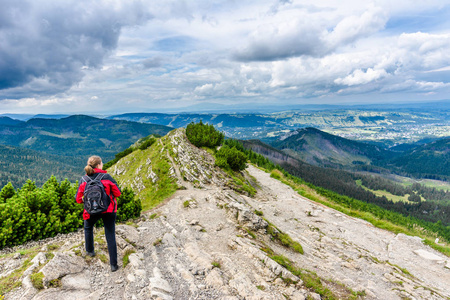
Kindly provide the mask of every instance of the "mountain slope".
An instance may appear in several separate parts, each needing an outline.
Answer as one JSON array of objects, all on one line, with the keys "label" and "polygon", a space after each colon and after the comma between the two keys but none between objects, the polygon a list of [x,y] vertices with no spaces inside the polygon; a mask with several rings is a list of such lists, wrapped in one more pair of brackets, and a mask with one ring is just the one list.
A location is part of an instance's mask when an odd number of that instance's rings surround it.
[{"label": "mountain slope", "polygon": [[[155,209],[144,213],[134,226],[117,225],[117,240],[120,261],[129,262],[114,273],[110,273],[103,234],[100,230],[96,232],[96,258],[90,258],[84,253],[82,232],[43,241],[27,251],[19,248],[0,258],[0,279],[5,274],[14,274],[22,286],[6,293],[6,299],[254,299],[331,299],[358,299],[365,295],[363,299],[444,299],[450,296],[450,272],[448,258],[426,246],[417,238],[378,229],[369,224],[308,200],[267,173],[251,166],[244,171],[252,178],[257,188],[256,197],[250,198],[230,190],[228,183],[232,178],[214,166],[214,159],[207,151],[194,147],[187,140],[182,129],[174,131],[146,150],[138,150],[121,159],[111,170],[122,184],[128,184],[144,197],[145,190],[155,186],[164,190],[163,180],[170,178],[185,188],[174,193]],[[157,163],[154,151],[159,152],[169,168],[155,177]],[[304,255],[282,244],[280,237],[287,241],[297,241],[303,246]],[[30,279],[41,272],[43,290],[37,290]],[[13,272],[24,265],[21,275]],[[137,176],[143,180],[132,181]]]},{"label": "mountain slope", "polygon": [[29,179],[33,179],[39,187],[53,174],[58,180],[69,179],[69,181],[74,182],[83,174],[83,168],[86,162],[85,157],[66,157],[48,154],[28,149],[17,147],[0,145],[0,187],[2,187],[11,181],[14,187],[19,188]]},{"label": "mountain slope", "polygon": [[441,177],[449,179],[450,177],[450,138],[444,138],[415,148],[411,151],[389,161],[392,164],[404,171],[418,177],[439,178]]},{"label": "mountain slope", "polygon": [[314,128],[303,128],[289,133],[283,137],[271,143],[272,146],[294,157],[313,165],[332,167],[352,167],[363,164],[364,165],[379,161],[389,157],[392,153],[377,146],[347,139],[332,135]]},{"label": "mountain slope", "polygon": [[6,116],[0,116],[0,125],[17,125],[23,123],[22,121],[17,120],[10,118]]},{"label": "mountain slope", "polygon": [[68,156],[82,156],[86,158],[91,155],[98,154],[102,156],[105,162],[112,159],[115,153],[119,152],[126,148],[140,138],[153,134],[164,135],[172,129],[166,126],[115,120],[109,120],[80,115],[76,115],[65,118],[59,119],[32,119],[14,126],[10,125],[0,125],[0,144],[22,147],[47,153]]}]

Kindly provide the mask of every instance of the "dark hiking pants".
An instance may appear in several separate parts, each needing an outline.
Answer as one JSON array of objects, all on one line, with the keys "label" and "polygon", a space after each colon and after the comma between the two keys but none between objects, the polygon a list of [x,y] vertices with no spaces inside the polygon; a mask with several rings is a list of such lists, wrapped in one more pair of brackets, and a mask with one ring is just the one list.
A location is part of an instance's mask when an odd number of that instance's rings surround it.
[{"label": "dark hiking pants", "polygon": [[109,254],[110,264],[112,266],[117,266],[117,249],[115,233],[115,225],[116,213],[104,213],[95,216],[91,216],[88,220],[84,220],[85,243],[86,251],[89,252],[94,252],[94,240],[93,231],[95,223],[100,219],[102,219],[104,224],[105,232],[105,237],[107,242],[107,246]]}]

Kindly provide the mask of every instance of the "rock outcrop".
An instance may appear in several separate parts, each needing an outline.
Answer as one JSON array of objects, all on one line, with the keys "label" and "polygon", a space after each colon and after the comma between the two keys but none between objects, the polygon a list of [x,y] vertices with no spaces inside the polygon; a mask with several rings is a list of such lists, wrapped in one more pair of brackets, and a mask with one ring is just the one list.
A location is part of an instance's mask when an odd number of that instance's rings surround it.
[{"label": "rock outcrop", "polygon": [[[114,273],[110,272],[107,252],[102,229],[96,230],[95,236],[97,257],[85,256],[83,231],[4,251],[0,259],[0,277],[9,276],[21,268],[24,272],[16,278],[22,284],[7,293],[5,299],[255,299],[324,299],[325,292],[313,289],[314,279],[335,294],[337,298],[386,299],[448,299],[450,295],[450,259],[423,244],[419,238],[389,232],[375,228],[367,222],[350,217],[304,198],[290,188],[263,171],[251,166],[246,170],[256,181],[259,187],[254,197],[247,197],[228,188],[229,177],[214,166],[214,160],[210,154],[189,144],[182,130],[177,130],[168,135],[158,151],[167,156],[168,174],[186,189],[179,190],[160,207],[145,213],[132,225],[118,225],[116,231],[121,269]],[[129,184],[141,192],[162,178],[149,161],[136,176],[141,176],[144,188],[129,178]],[[274,238],[281,234],[302,245],[303,255]],[[135,169],[126,169],[125,159],[116,166],[114,175],[135,174]],[[42,286],[38,286],[32,279],[39,273],[43,273]]]}]

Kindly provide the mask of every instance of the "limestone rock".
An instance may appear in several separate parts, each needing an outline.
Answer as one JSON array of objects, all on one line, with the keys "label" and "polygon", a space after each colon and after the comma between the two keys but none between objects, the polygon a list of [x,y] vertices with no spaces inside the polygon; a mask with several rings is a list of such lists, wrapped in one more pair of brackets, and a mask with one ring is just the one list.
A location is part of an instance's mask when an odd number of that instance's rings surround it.
[{"label": "limestone rock", "polygon": [[432,253],[426,250],[422,249],[417,249],[419,250],[414,250],[414,254],[415,253],[421,257],[427,260],[436,261],[443,261],[446,259],[442,257]]},{"label": "limestone rock", "polygon": [[85,261],[81,257],[77,256],[72,256],[67,254],[61,253],[56,253],[52,260],[45,265],[41,270],[45,277],[44,280],[44,285],[45,285],[52,280],[61,278],[69,274],[75,274],[80,272],[84,270],[86,266]]},{"label": "limestone rock", "polygon": [[128,225],[119,225],[117,226],[116,227],[116,235],[120,236],[128,242],[129,242],[135,245],[141,245],[141,240],[139,234],[139,233],[135,227]]}]

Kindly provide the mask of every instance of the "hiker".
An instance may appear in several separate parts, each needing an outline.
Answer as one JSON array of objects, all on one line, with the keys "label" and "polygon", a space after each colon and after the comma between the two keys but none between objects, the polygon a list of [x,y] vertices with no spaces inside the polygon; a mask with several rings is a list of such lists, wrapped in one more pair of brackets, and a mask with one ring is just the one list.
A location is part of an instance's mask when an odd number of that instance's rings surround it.
[{"label": "hiker", "polygon": [[117,202],[116,198],[120,196],[121,192],[115,180],[106,171],[102,170],[103,166],[102,159],[98,156],[91,156],[88,160],[85,169],[86,175],[82,177],[76,195],[76,203],[84,203],[83,220],[84,218],[85,248],[88,256],[95,257],[93,231],[95,223],[100,219],[103,220],[111,268],[111,271],[114,272],[118,270],[117,257],[117,249],[115,233],[115,222],[117,210]]}]

